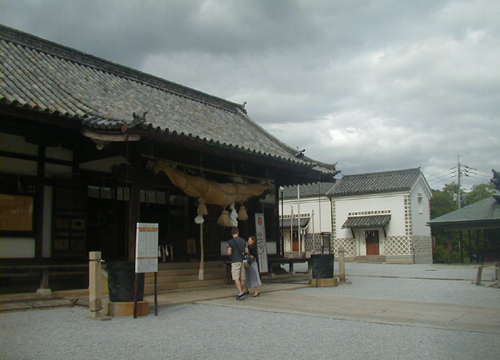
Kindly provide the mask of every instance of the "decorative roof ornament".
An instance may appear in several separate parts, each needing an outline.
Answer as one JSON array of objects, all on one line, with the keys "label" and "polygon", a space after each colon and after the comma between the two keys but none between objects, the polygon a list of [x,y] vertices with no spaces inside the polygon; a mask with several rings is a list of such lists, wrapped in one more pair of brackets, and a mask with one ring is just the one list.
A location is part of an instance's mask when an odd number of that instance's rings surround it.
[{"label": "decorative roof ornament", "polygon": [[304,155],[305,149],[301,149],[303,150],[298,151],[295,155],[296,158],[301,159],[305,156]]},{"label": "decorative roof ornament", "polygon": [[146,118],[145,118],[148,113],[149,112],[144,112],[142,116],[137,114],[134,111],[132,115],[133,117],[132,124],[137,125],[141,125],[145,123],[146,122]]}]

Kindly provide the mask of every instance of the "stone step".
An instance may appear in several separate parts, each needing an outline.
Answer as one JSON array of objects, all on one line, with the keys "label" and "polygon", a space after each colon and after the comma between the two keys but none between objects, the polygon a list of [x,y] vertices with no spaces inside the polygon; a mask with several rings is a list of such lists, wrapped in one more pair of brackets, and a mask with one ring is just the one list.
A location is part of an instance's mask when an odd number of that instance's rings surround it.
[{"label": "stone step", "polygon": [[366,256],[357,256],[353,258],[354,263],[355,262],[362,263],[382,263],[386,262],[386,256],[382,255],[370,255]]},{"label": "stone step", "polygon": [[[191,271],[186,274],[174,274],[158,273],[157,278],[157,283],[165,283],[182,282],[198,280],[199,272],[198,269],[195,271]],[[219,270],[215,272],[213,271],[208,271],[205,268],[204,273],[204,279],[210,280],[217,279],[225,279],[226,275],[225,269]],[[154,283],[154,274],[152,273],[145,276],[145,284],[150,284]]]},{"label": "stone step", "polygon": [[[158,293],[170,291],[180,291],[195,290],[205,288],[209,288],[213,286],[220,286],[226,284],[226,267],[224,263],[220,261],[215,261],[211,262],[204,262],[204,269],[203,274],[204,280],[198,280],[200,262],[172,263],[158,263],[157,288]],[[152,295],[154,292],[154,273],[145,273],[145,295]]]},{"label": "stone step", "polygon": [[[195,262],[191,262],[169,263],[158,263],[158,270],[165,270],[194,269],[198,269],[200,263],[201,262],[197,261]],[[214,268],[225,267],[224,263],[220,261],[207,261],[209,262],[204,262],[204,268]]]},{"label": "stone step", "polygon": [[[198,275],[199,268],[193,268],[191,269],[185,269],[163,270],[159,270],[157,274],[158,278],[162,277],[181,276],[194,275]],[[204,267],[204,274],[225,274],[225,268],[210,268]],[[153,278],[155,273],[146,273],[145,276],[147,278]]]},{"label": "stone step", "polygon": [[[209,288],[215,286],[221,286],[226,284],[225,278],[223,279],[201,280],[185,281],[181,281],[169,283],[157,283],[157,289],[158,293],[169,291],[182,290],[196,290],[204,288]],[[145,295],[150,295],[154,294],[154,283],[150,284],[145,284],[145,288],[144,291]]]}]

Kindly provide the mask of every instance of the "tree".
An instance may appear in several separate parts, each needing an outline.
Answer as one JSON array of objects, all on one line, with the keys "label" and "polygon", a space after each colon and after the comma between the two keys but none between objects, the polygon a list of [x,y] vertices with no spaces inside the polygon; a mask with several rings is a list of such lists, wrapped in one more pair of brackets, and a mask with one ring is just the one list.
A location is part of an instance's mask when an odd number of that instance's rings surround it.
[{"label": "tree", "polygon": [[439,217],[453,211],[457,209],[458,207],[454,200],[454,193],[448,188],[453,186],[449,184],[444,186],[443,190],[432,190],[433,195],[430,201],[431,219]]},{"label": "tree", "polygon": [[485,184],[482,184],[474,185],[469,193],[466,194],[465,199],[465,205],[469,205],[489,197],[496,192],[495,188],[493,183],[489,183]]}]

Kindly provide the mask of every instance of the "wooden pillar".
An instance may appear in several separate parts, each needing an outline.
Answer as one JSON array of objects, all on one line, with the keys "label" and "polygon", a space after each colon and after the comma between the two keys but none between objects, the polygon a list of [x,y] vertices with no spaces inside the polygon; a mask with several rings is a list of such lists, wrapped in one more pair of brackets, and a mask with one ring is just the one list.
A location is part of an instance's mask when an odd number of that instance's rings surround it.
[{"label": "wooden pillar", "polygon": [[338,252],[339,280],[340,283],[345,283],[345,258],[344,260],[345,251],[343,247],[339,247]]},{"label": "wooden pillar", "polygon": [[44,223],[44,210],[45,204],[44,200],[45,188],[45,168],[46,146],[38,146],[38,155],[36,189],[35,193],[36,198],[35,205],[35,215],[34,219],[36,232],[35,235],[35,258],[43,258],[43,245]]},{"label": "wooden pillar", "polygon": [[139,158],[137,161],[133,162],[129,170],[129,178],[131,181],[129,193],[129,203],[128,214],[129,218],[128,229],[128,261],[134,262],[135,258],[136,228],[136,223],[140,221],[140,192],[141,188],[140,177],[140,171],[141,167]]},{"label": "wooden pillar", "polygon": [[450,230],[447,230],[448,238],[448,243],[447,241],[448,249],[448,264],[451,264],[453,256],[452,236],[452,234]]},{"label": "wooden pillar", "polygon": [[111,318],[102,316],[100,312],[102,309],[101,286],[101,252],[90,252],[89,257],[89,317],[93,319],[106,320]]},{"label": "wooden pillar", "polygon": [[459,238],[460,256],[460,262],[463,263],[464,263],[463,248],[463,232],[461,229],[459,232]]}]

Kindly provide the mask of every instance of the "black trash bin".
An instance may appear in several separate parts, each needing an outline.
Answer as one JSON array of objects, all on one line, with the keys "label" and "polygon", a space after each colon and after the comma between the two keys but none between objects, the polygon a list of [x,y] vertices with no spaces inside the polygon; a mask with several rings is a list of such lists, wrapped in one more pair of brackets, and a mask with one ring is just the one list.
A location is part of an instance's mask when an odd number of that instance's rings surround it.
[{"label": "black trash bin", "polygon": [[[108,274],[108,282],[109,300],[113,302],[134,302],[135,265],[134,262],[108,262],[106,265],[106,270]],[[143,301],[144,295],[144,273],[138,273],[137,301]]]},{"label": "black trash bin", "polygon": [[334,254],[313,254],[311,257],[312,279],[330,279],[334,277]]}]

